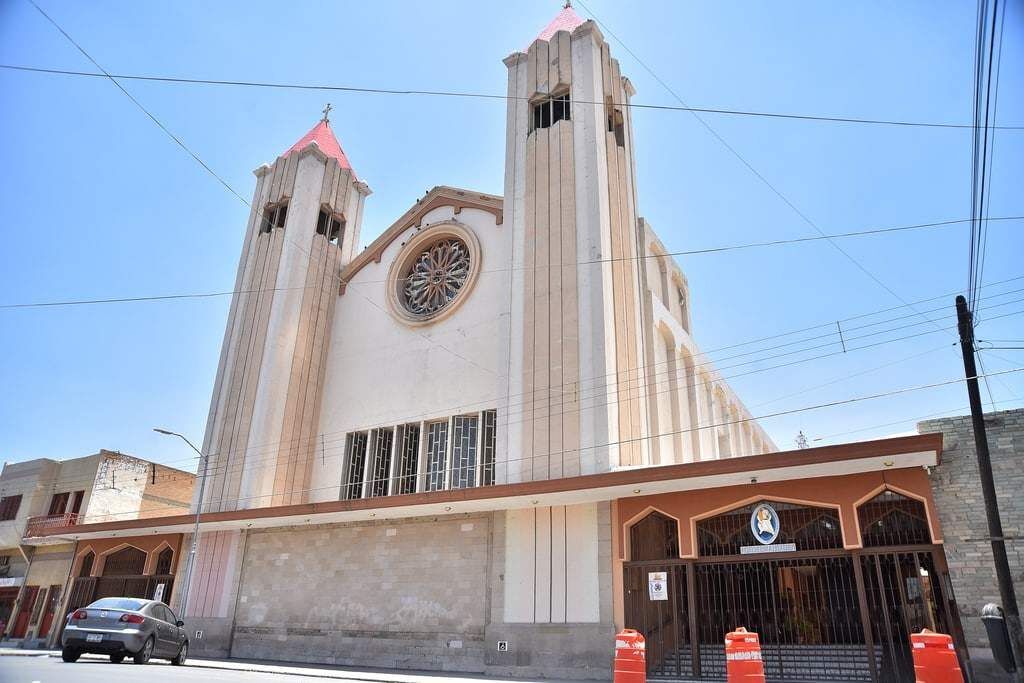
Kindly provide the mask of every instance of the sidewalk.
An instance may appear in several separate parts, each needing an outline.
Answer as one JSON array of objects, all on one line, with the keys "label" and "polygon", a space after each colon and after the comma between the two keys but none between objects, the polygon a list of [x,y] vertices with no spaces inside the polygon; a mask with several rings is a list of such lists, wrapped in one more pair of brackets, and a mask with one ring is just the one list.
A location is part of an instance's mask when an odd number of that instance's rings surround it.
[{"label": "sidewalk", "polygon": [[[441,681],[457,683],[479,683],[483,681],[506,681],[517,683],[571,683],[557,679],[530,679],[495,677],[471,674],[413,671],[405,672],[389,669],[361,669],[310,664],[306,665],[276,663],[256,660],[222,659],[197,659],[189,658],[186,667],[303,676],[313,678],[380,683],[437,683]],[[0,648],[0,656],[48,657],[61,657],[58,650],[40,650],[13,648]],[[82,658],[108,660],[108,656],[85,654]]]}]

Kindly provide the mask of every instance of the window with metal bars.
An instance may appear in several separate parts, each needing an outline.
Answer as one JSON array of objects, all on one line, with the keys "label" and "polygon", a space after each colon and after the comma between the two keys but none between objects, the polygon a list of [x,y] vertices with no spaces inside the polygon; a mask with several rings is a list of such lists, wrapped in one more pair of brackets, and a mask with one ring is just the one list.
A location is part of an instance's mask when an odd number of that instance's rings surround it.
[{"label": "window with metal bars", "polygon": [[78,575],[80,577],[87,577],[91,576],[95,558],[95,554],[90,550],[82,559]]},{"label": "window with metal bars", "polygon": [[477,461],[477,440],[479,424],[479,418],[473,414],[472,416],[455,416],[452,421],[453,434],[452,439],[452,476],[450,488],[467,488],[475,485]]},{"label": "window with metal bars", "polygon": [[367,452],[367,446],[368,436],[367,432],[354,432],[346,436],[347,469],[343,494],[343,499],[351,500],[361,498],[362,493]]},{"label": "window with metal bars", "polygon": [[419,451],[420,428],[417,423],[397,426],[397,445],[396,456],[398,460],[396,471],[396,477],[395,494],[407,494],[416,492],[416,481]]},{"label": "window with metal bars", "polygon": [[338,244],[344,230],[345,222],[343,218],[339,215],[331,213],[322,208],[319,212],[316,228],[316,234],[325,235],[330,243],[334,244]]},{"label": "window with metal bars", "polygon": [[495,484],[496,440],[496,410],[487,410],[482,413],[483,421],[482,429],[480,466],[481,470],[480,481],[480,486],[489,486]]},{"label": "window with metal bars", "polygon": [[550,127],[559,121],[571,119],[571,104],[568,92],[558,96],[551,97],[533,105],[532,130]]},{"label": "window with metal bars", "polygon": [[864,547],[891,546],[932,543],[925,506],[922,502],[910,498],[890,490],[886,490],[858,507],[858,518]]},{"label": "window with metal bars", "polygon": [[165,548],[159,553],[155,569],[154,574],[159,575],[167,575],[171,573],[171,566],[173,558],[173,551],[169,548]]},{"label": "window with metal bars", "polygon": [[14,520],[17,516],[20,505],[23,496],[19,494],[12,496],[5,496],[0,499],[0,521],[7,521]]},{"label": "window with metal bars", "polygon": [[425,487],[426,491],[444,490],[445,486],[445,481],[447,457],[448,421],[430,423],[427,428],[427,467]]},{"label": "window with metal bars", "polygon": [[652,511],[645,517],[630,527],[630,560],[635,561],[666,559],[675,559],[679,557],[679,536],[678,521],[656,511]]},{"label": "window with metal bars", "polygon": [[283,228],[285,225],[288,207],[287,202],[275,205],[269,205],[263,209],[261,224],[261,232],[269,233],[275,228]]},{"label": "window with metal bars", "polygon": [[768,501],[760,501],[696,523],[700,556],[724,556],[739,555],[743,546],[760,545],[751,529],[751,516],[756,506],[763,502],[768,502],[777,512],[779,519],[779,532],[775,544],[794,543],[797,551],[843,548],[842,537],[838,513],[836,509]]},{"label": "window with metal bars", "polygon": [[368,483],[368,497],[378,497],[388,495],[391,456],[394,433],[392,428],[379,428],[371,431],[371,456],[370,479]]}]

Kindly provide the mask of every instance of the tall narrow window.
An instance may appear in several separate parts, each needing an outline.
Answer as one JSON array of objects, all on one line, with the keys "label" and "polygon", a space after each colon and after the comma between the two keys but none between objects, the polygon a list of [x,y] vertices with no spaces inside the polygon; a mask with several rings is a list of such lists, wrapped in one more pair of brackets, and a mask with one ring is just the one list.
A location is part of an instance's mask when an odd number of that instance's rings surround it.
[{"label": "tall narrow window", "polygon": [[283,228],[287,217],[287,203],[283,203],[275,206],[268,206],[262,211],[261,232],[269,233],[275,228]]},{"label": "tall narrow window", "polygon": [[420,427],[416,423],[398,426],[398,440],[396,454],[398,460],[396,472],[397,479],[395,490],[395,494],[407,494],[416,492],[416,480],[419,451]]},{"label": "tall narrow window", "polygon": [[480,485],[485,486],[493,485],[495,481],[496,439],[496,410],[488,410],[483,412],[482,452],[480,462],[481,471],[480,478]]},{"label": "tall narrow window", "polygon": [[337,245],[342,235],[345,223],[342,217],[321,209],[318,216],[316,231],[317,234],[327,236],[329,242]]},{"label": "tall narrow window", "polygon": [[392,447],[394,434],[392,428],[379,428],[371,431],[371,449],[372,455],[368,493],[369,497],[388,496],[388,489]]},{"label": "tall narrow window", "polygon": [[611,97],[608,97],[606,101],[607,118],[608,132],[614,134],[616,145],[620,147],[624,147],[624,118],[621,109],[613,106]]},{"label": "tall narrow window", "polygon": [[77,514],[81,512],[82,503],[84,498],[84,490],[75,491],[72,501],[70,512]]},{"label": "tall narrow window", "polygon": [[427,476],[425,490],[430,491],[442,490],[445,486],[445,481],[447,454],[448,422],[435,422],[428,425],[427,442]]},{"label": "tall narrow window", "polygon": [[90,550],[82,559],[78,575],[80,577],[87,577],[91,576],[95,558],[95,554]]},{"label": "tall narrow window", "polygon": [[549,98],[533,105],[533,112],[532,129],[548,128],[561,120],[571,120],[571,105],[569,93],[558,96]]},{"label": "tall narrow window", "polygon": [[465,488],[475,486],[477,459],[477,439],[479,423],[478,416],[472,416],[454,416],[453,421],[452,460],[452,473],[451,488]]},{"label": "tall narrow window", "polygon": [[158,556],[154,573],[156,575],[169,575],[171,572],[171,566],[173,558],[173,552],[171,548],[164,548]]},{"label": "tall narrow window", "polygon": [[357,499],[362,497],[362,492],[367,451],[367,444],[368,436],[366,432],[355,432],[347,435],[346,446],[348,468],[347,468],[344,491],[344,499]]}]

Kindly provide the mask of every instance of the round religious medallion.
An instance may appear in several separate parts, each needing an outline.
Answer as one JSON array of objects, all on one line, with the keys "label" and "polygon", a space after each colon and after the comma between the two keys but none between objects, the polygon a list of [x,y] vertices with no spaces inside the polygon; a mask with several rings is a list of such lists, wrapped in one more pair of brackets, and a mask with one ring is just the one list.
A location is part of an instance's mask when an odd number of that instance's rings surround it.
[{"label": "round religious medallion", "polygon": [[404,246],[392,266],[388,277],[388,299],[392,312],[404,322],[416,325],[434,322],[448,315],[459,304],[473,284],[479,268],[480,254],[479,244],[472,232],[465,226],[454,221],[431,226],[414,235]]},{"label": "round religious medallion", "polygon": [[754,507],[751,517],[750,524],[754,537],[763,545],[773,544],[778,537],[780,530],[780,522],[778,514],[774,508],[768,503],[760,503]]}]

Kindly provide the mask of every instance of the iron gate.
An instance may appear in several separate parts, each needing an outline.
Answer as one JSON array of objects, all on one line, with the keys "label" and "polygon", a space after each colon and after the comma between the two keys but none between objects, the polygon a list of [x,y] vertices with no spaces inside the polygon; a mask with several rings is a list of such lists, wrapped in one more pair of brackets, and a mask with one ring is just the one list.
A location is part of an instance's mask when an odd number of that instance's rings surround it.
[{"label": "iron gate", "polygon": [[[924,627],[954,635],[960,645],[959,623],[951,616],[953,608],[939,549],[930,547],[879,551],[793,553],[784,558],[746,557],[634,562],[624,566],[625,626],[639,630],[647,640],[648,677],[658,679],[712,681],[725,679],[724,634],[740,625],[760,634],[766,676],[769,681],[805,682],[836,681],[891,683],[914,681],[908,634]],[[667,572],[668,600],[649,600],[648,572]]]}]

